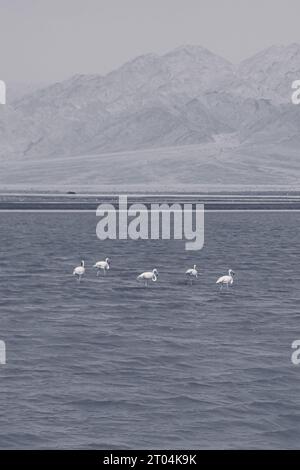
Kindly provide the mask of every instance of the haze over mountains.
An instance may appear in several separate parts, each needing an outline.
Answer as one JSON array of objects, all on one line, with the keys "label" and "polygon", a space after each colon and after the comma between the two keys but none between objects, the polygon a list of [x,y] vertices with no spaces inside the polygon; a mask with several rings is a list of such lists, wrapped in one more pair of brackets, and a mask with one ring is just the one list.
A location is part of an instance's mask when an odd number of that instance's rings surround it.
[{"label": "haze over mountains", "polygon": [[[38,180],[73,184],[87,182],[87,174],[93,179],[92,164],[95,171],[95,182],[113,181],[118,184],[139,180],[141,184],[157,180],[183,183],[236,184],[265,184],[289,184],[295,184],[299,178],[298,147],[300,143],[300,107],[291,104],[292,82],[300,78],[300,45],[292,44],[288,46],[273,46],[246,60],[237,66],[199,46],[183,46],[161,56],[149,54],[138,57],[105,76],[95,75],[77,75],[65,81],[36,90],[0,108],[0,141],[1,183],[21,183],[22,178],[33,184],[36,170]],[[150,162],[147,175],[140,171],[144,157]],[[164,176],[161,170],[166,164],[170,172]],[[47,175],[41,175],[38,169],[46,168]],[[121,152],[118,158],[110,153]],[[232,170],[228,176],[228,163]],[[86,177],[82,174],[88,166]]]}]

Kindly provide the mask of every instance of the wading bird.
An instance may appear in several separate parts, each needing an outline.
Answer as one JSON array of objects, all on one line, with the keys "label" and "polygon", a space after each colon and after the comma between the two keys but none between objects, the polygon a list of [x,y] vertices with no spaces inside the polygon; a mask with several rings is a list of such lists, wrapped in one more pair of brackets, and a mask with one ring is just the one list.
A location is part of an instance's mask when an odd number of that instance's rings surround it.
[{"label": "wading bird", "polygon": [[196,268],[196,265],[194,265],[194,267],[190,269],[187,270],[185,274],[186,274],[187,278],[189,279],[191,284],[192,284],[194,278],[195,280],[198,276],[198,272]]},{"label": "wading bird", "polygon": [[233,284],[233,277],[235,274],[233,270],[229,269],[228,274],[228,275],[223,276],[219,278],[216,282],[216,284],[220,284],[220,290],[222,290],[223,286],[226,285],[228,289],[228,287]]},{"label": "wading bird", "polygon": [[80,283],[82,277],[85,273],[84,261],[82,259],[81,264],[81,265],[75,268],[73,272],[73,275],[75,275]]},{"label": "wading bird", "polygon": [[105,275],[106,273],[110,268],[110,258],[106,258],[105,261],[98,261],[93,267],[97,269],[97,276],[99,276],[101,270],[103,270],[103,274]]},{"label": "wading bird", "polygon": [[139,275],[137,278],[138,281],[144,280],[145,285],[146,287],[148,286],[148,282],[151,280],[154,282],[156,282],[158,277],[158,273],[157,269],[153,269],[153,271],[149,272],[145,272]]}]

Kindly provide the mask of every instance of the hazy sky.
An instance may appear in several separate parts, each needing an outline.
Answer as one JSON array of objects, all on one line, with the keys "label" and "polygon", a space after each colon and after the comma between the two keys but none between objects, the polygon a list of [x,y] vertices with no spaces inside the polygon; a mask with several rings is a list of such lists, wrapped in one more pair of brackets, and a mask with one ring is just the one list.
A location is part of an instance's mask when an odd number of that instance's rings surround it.
[{"label": "hazy sky", "polygon": [[99,73],[104,74],[135,56],[149,52],[163,53],[182,44],[199,44],[232,61],[237,62],[272,44],[287,44],[293,42],[300,42],[300,0],[0,0],[0,79],[10,81],[29,81],[40,82],[64,79],[76,73]]}]

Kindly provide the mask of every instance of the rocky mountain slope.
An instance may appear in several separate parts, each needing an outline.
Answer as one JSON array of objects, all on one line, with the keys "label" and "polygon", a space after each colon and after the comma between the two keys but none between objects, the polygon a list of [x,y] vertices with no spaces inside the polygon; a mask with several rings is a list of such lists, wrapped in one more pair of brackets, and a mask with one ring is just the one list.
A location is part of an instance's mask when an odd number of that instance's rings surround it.
[{"label": "rocky mountain slope", "polygon": [[300,45],[293,44],[285,47],[273,46],[235,66],[224,59],[199,46],[183,46],[161,56],[153,54],[142,55],[104,76],[94,75],[77,75],[68,80],[36,90],[0,108],[0,159],[7,164],[11,161],[47,160],[70,157],[105,154],[108,160],[110,152],[118,152],[197,145],[216,145],[216,155],[219,151],[220,143],[233,140],[242,155],[244,148],[280,144],[280,148],[295,149],[300,143],[300,107],[291,104],[291,83],[300,77]]}]

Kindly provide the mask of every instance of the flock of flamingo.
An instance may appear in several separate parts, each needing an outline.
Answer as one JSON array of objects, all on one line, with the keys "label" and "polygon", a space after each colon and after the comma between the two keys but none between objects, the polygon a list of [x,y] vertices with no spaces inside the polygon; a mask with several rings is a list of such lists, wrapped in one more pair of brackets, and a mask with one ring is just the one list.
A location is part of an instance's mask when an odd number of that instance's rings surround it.
[{"label": "flock of flamingo", "polygon": [[[143,281],[146,288],[150,281],[155,282],[158,280],[158,269],[153,269],[152,271],[148,271],[144,272],[137,276],[137,281]],[[222,276],[216,280],[216,284],[220,285],[221,291],[225,285],[228,289],[233,283],[235,274],[233,270],[229,268],[228,275]],[[105,261],[99,261],[94,264],[93,268],[97,269],[96,270],[97,276],[99,276],[102,270],[104,275],[106,275],[106,273],[110,268],[110,258],[106,258]],[[85,273],[85,262],[81,260],[81,264],[74,269],[73,274],[77,279],[79,283],[80,282]],[[192,284],[194,280],[198,278],[198,273],[196,264],[194,267],[189,269],[185,272],[186,277],[191,284]]]}]

